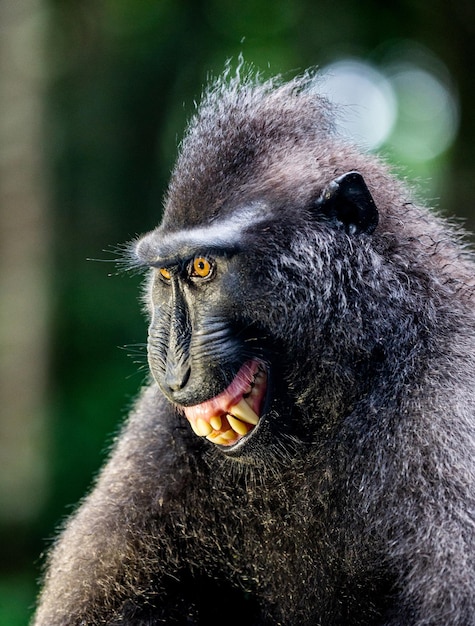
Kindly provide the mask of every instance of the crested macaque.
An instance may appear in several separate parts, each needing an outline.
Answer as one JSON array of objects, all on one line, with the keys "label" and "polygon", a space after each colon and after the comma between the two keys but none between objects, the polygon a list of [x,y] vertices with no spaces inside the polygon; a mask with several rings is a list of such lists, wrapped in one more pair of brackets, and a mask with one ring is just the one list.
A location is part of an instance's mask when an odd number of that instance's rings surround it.
[{"label": "crested macaque", "polygon": [[308,73],[289,81],[226,75],[210,85],[185,134],[166,195],[162,224],[131,245],[131,264],[146,270],[145,302],[150,320],[148,343],[150,377],[91,492],[67,522],[49,556],[34,626],[153,625],[416,626],[467,626],[475,624],[475,366],[474,259],[459,230],[418,203],[377,157],[365,154],[335,134],[332,106],[316,93],[315,75]]}]

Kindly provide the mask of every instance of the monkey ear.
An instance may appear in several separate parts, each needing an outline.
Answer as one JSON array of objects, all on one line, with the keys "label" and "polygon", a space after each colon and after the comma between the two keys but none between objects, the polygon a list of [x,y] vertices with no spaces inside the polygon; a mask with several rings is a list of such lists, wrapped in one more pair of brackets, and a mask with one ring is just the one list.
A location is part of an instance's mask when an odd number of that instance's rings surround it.
[{"label": "monkey ear", "polygon": [[379,217],[377,208],[362,175],[356,171],[350,171],[335,179],[325,188],[316,202],[315,207],[316,211],[333,221],[343,225],[348,234],[355,235],[362,233],[371,234],[377,226]]}]

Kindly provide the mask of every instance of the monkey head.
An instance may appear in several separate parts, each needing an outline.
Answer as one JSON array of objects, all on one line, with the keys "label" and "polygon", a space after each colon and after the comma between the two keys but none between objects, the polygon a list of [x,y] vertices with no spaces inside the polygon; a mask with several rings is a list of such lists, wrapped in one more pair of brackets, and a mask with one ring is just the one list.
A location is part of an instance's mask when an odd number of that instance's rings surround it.
[{"label": "monkey head", "polygon": [[[312,414],[345,411],[338,397],[348,406],[358,395],[374,351],[363,338],[350,352],[345,345],[346,362],[341,362],[339,342],[348,342],[348,301],[358,289],[346,274],[355,271],[344,264],[349,252],[370,266],[371,237],[378,224],[378,210],[362,174],[352,168],[359,163],[357,153],[342,144],[340,161],[335,163],[334,136],[328,119],[328,105],[311,91],[309,76],[276,87],[274,82],[255,84],[251,80],[212,87],[188,128],[171,181],[162,224],[135,244],[135,256],[139,263],[151,269],[146,298],[150,316],[148,351],[151,371],[163,394],[183,413],[195,433],[230,456],[249,456],[285,433],[297,434],[305,418],[299,407],[305,404]],[[308,398],[307,388],[321,390]]]}]

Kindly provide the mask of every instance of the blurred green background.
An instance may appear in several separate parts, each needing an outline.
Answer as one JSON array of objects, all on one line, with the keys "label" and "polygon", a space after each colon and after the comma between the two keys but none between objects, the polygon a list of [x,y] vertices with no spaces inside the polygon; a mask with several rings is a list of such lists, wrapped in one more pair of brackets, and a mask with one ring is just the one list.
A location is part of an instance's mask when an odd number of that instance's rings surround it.
[{"label": "blurred green background", "polygon": [[236,65],[240,53],[266,76],[281,72],[288,77],[315,65],[329,71],[322,85],[338,101],[351,106],[343,109],[342,129],[396,165],[400,174],[415,182],[419,194],[446,213],[463,218],[468,228],[474,229],[475,111],[474,66],[475,4],[470,0],[397,0],[385,3],[378,0],[243,0],[0,0],[0,556],[0,625],[25,626],[31,615],[44,551],[60,523],[87,490],[146,375],[146,325],[138,300],[140,278],[119,273],[113,261],[120,254],[117,246],[154,227],[160,219],[161,200],[183,128],[208,78],[221,72],[228,58]]}]

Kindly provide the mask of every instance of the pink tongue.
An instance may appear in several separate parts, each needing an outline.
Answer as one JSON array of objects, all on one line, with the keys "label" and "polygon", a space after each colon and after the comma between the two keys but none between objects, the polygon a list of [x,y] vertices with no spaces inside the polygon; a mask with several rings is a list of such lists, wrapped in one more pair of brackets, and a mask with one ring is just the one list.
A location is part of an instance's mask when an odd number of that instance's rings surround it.
[{"label": "pink tongue", "polygon": [[187,419],[195,420],[201,418],[207,421],[214,416],[223,414],[228,412],[229,408],[239,402],[245,392],[249,390],[249,386],[258,370],[260,364],[255,361],[247,361],[240,369],[236,376],[226,390],[217,396],[196,406],[184,407],[184,412]]}]

